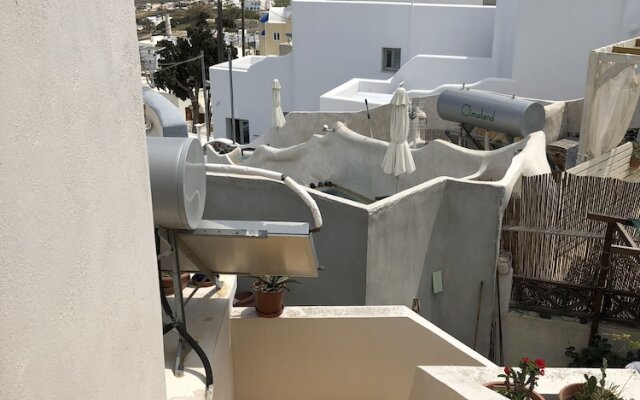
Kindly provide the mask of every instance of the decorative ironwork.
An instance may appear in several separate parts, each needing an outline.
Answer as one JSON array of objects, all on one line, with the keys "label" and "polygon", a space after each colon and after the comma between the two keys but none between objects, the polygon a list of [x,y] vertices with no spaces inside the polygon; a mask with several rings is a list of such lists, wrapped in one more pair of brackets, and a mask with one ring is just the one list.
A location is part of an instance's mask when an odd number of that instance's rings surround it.
[{"label": "decorative ironwork", "polygon": [[606,320],[611,322],[615,322],[629,324],[636,326],[640,325],[640,295],[635,293],[610,290],[604,290],[604,302],[601,317],[602,320]]},{"label": "decorative ironwork", "polygon": [[547,314],[571,316],[581,318],[589,318],[592,314],[592,302],[595,291],[595,288],[591,287],[544,280],[527,278],[520,276],[514,276],[513,283],[511,306],[515,308],[534,311]]},{"label": "decorative ironwork", "polygon": [[[592,320],[595,314],[593,307],[596,294],[596,287],[591,286],[577,285],[560,282],[528,278],[521,276],[514,276],[511,302],[510,307],[538,312],[543,314],[567,316]],[[603,293],[603,306],[600,316],[601,320],[636,326],[640,326],[640,294],[624,291],[605,289]]]}]

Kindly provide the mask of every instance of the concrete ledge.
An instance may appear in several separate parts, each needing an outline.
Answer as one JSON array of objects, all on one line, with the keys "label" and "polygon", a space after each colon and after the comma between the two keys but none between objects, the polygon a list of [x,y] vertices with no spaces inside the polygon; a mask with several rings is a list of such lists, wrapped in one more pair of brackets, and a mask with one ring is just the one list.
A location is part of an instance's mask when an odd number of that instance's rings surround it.
[{"label": "concrete ledge", "polygon": [[[496,368],[422,366],[418,368],[409,400],[416,400],[430,398],[445,400],[495,400],[503,399],[505,398],[482,386],[483,383],[499,380],[496,376],[502,372],[502,368]],[[558,392],[567,384],[584,382],[584,373],[600,377],[599,369],[547,368],[544,376],[540,378],[537,391],[544,396],[546,400],[556,400]],[[622,398],[632,400],[637,399],[640,392],[640,374],[630,370],[620,369],[607,369],[607,384],[619,385]]]}]

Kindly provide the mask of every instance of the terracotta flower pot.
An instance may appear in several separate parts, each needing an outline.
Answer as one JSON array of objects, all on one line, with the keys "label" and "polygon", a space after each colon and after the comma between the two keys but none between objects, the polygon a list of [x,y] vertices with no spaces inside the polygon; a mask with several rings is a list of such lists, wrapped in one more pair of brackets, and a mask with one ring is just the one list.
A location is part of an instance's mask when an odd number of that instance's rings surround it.
[{"label": "terracotta flower pot", "polygon": [[577,392],[582,388],[584,384],[582,383],[575,383],[564,386],[559,393],[559,400],[572,400]]},{"label": "terracotta flower pot", "polygon": [[275,292],[265,293],[258,290],[257,291],[254,285],[255,301],[255,307],[257,312],[261,317],[270,318],[278,317],[282,314],[284,306],[283,301],[283,290]]},{"label": "terracotta flower pot", "polygon": [[[501,386],[504,387],[504,382],[502,381],[494,381],[492,382],[485,383],[482,385],[494,391]],[[537,392],[533,391],[530,397],[531,400],[545,400],[545,398]]]},{"label": "terracotta flower pot", "polygon": [[[165,295],[169,295],[174,294],[173,281],[171,275],[166,275],[168,276],[162,275],[162,283],[163,291]],[[182,273],[180,276],[180,285],[183,290],[188,284],[190,277],[190,273]]]},{"label": "terracotta flower pot", "polygon": [[[582,388],[585,384],[583,383],[572,383],[574,384],[569,384],[563,387],[559,393],[559,400],[574,400],[575,396]],[[607,392],[611,392],[609,390],[605,389],[603,389]]]},{"label": "terracotta flower pot", "polygon": [[253,292],[237,292],[234,297],[235,300],[233,306],[236,307],[251,307],[255,306],[255,296]]}]

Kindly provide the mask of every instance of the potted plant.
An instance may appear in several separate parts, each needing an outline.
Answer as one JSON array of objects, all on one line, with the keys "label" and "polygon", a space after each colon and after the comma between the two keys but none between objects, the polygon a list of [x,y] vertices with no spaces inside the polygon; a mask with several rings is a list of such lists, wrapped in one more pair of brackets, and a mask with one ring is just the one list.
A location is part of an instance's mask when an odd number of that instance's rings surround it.
[{"label": "potted plant", "polygon": [[267,275],[253,276],[256,280],[252,287],[255,294],[255,306],[257,313],[262,317],[271,318],[280,316],[284,308],[283,297],[284,289],[289,290],[286,284],[293,283],[299,283],[289,276]]},{"label": "potted plant", "polygon": [[564,386],[559,394],[559,400],[623,400],[619,395],[619,391],[617,386],[613,385],[606,387],[606,373],[607,361],[605,357],[602,359],[601,378],[599,381],[596,377],[585,374],[584,376],[586,381],[585,383],[575,383]]},{"label": "potted plant", "polygon": [[545,363],[542,359],[531,360],[527,357],[523,357],[520,361],[517,369],[512,367],[505,367],[503,374],[497,375],[504,380],[484,384],[485,386],[499,393],[505,397],[514,400],[544,400],[544,397],[534,391],[539,377],[544,375]]},{"label": "potted plant", "polygon": [[[165,295],[170,295],[174,294],[173,279],[170,273],[163,272],[161,275],[162,285],[163,291]],[[188,284],[190,277],[190,273],[180,273],[180,285],[182,289],[186,288]]]}]

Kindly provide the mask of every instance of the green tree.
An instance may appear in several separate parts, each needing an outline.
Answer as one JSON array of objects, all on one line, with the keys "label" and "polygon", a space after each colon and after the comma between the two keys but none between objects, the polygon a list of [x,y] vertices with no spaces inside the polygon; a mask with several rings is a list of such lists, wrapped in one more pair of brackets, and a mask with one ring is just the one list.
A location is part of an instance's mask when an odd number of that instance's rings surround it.
[{"label": "green tree", "polygon": [[[170,41],[164,40],[158,43],[158,47],[165,47],[159,52],[161,69],[155,73],[154,77],[157,87],[167,90],[183,100],[189,99],[192,106],[194,124],[199,121],[199,105],[198,98],[200,89],[202,85],[200,61],[199,62],[200,51],[204,52],[205,68],[223,61],[217,58],[217,41],[207,24],[205,18],[202,18],[186,30],[188,39],[178,38],[176,44]],[[229,56],[228,49],[225,48],[224,56],[227,60]],[[237,52],[234,48],[233,57],[235,58]],[[181,62],[185,63],[174,66],[171,65]],[[205,105],[205,109],[208,113],[208,105]],[[191,130],[195,133],[195,125]],[[191,59],[194,61],[184,62]],[[204,73],[208,75],[208,70]]]}]

